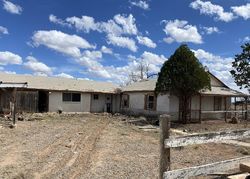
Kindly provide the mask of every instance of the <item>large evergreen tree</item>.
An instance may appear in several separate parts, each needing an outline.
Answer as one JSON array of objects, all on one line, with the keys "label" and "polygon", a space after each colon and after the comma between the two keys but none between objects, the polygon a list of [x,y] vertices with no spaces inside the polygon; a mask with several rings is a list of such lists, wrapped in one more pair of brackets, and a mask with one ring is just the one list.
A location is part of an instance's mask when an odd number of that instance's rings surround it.
[{"label": "large evergreen tree", "polygon": [[236,84],[242,88],[247,88],[250,94],[250,43],[247,43],[241,46],[242,49],[242,53],[235,56],[235,59],[233,63],[232,62],[232,66],[234,69],[230,71],[235,80]]},{"label": "large evergreen tree", "polygon": [[176,95],[179,99],[179,101],[180,119],[182,123],[187,123],[190,115],[189,107],[191,98],[199,92],[199,90],[207,88],[210,89],[210,79],[209,75],[205,70],[202,65],[191,50],[189,49],[187,45],[181,45],[169,59],[163,65],[159,74],[158,81],[157,81],[155,90],[156,94],[169,92],[174,95]]}]

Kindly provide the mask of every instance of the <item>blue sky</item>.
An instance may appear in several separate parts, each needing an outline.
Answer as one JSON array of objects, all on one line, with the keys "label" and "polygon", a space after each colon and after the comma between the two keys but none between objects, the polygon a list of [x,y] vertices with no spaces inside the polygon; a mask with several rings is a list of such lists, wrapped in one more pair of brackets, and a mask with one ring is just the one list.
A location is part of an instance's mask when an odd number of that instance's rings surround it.
[{"label": "blue sky", "polygon": [[178,0],[172,1],[160,0],[156,1],[150,0],[76,0],[72,1],[66,0],[41,0],[37,1],[31,0],[2,0],[0,6],[0,71],[8,73],[41,75],[107,81],[123,84],[129,80],[129,74],[138,74],[138,65],[142,63],[148,65],[150,73],[157,73],[162,65],[181,43],[186,43],[194,51],[196,56],[204,65],[208,66],[210,71],[230,86],[236,88],[228,71],[231,69],[231,63],[235,54],[240,53],[240,45],[250,40],[250,2],[246,0],[219,0],[213,1],[203,0]]}]

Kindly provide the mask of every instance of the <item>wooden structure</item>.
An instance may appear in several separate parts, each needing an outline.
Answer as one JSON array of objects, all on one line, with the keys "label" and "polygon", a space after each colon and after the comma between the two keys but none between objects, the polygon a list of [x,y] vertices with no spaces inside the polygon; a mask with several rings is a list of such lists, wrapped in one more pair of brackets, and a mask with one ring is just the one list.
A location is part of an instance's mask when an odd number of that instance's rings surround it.
[{"label": "wooden structure", "polygon": [[[3,108],[3,105],[6,105],[6,101],[10,102],[9,103],[9,110],[12,118],[13,124],[14,126],[16,122],[16,115],[17,109],[16,111],[17,99],[17,90],[18,88],[22,89],[27,88],[28,85],[27,82],[21,83],[6,83],[0,82],[0,89],[6,94],[1,96],[1,106],[0,107]],[[5,102],[2,106],[2,102],[5,101]],[[4,98],[8,100],[2,100]],[[3,112],[3,109],[2,110]]]},{"label": "wooden structure", "polygon": [[233,169],[238,168],[240,163],[245,162],[250,162],[250,156],[243,157],[224,161],[209,164],[176,170],[171,171],[170,160],[170,148],[176,147],[180,147],[190,145],[202,144],[214,142],[223,142],[224,140],[239,139],[250,138],[250,129],[239,130],[222,132],[206,133],[183,136],[173,138],[169,138],[170,122],[170,117],[166,115],[161,115],[160,118],[161,142],[160,140],[161,146],[160,171],[160,178],[168,179],[183,178],[188,178],[192,176],[196,176],[205,175],[216,173]]}]

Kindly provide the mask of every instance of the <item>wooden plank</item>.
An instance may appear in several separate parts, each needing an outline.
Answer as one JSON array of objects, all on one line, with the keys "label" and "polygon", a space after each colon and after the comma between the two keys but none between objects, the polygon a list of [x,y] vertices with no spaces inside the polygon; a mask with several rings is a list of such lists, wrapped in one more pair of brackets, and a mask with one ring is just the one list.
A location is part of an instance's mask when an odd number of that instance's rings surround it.
[{"label": "wooden plank", "polygon": [[159,121],[160,119],[160,154],[159,177],[161,179],[163,179],[163,176],[164,172],[170,170],[170,148],[166,148],[164,147],[164,143],[165,139],[169,138],[170,134],[170,116],[168,115],[161,115]]},{"label": "wooden plank", "polygon": [[243,172],[250,172],[250,159],[248,162],[244,162],[240,163],[240,171]]},{"label": "wooden plank", "polygon": [[[242,113],[242,111],[243,110],[238,110],[232,111],[234,110],[226,111],[222,110],[220,111],[202,111],[200,112],[204,114],[215,113],[226,113],[224,112],[231,113]],[[245,109],[243,112],[246,112]]]},{"label": "wooden plank", "polygon": [[238,168],[240,163],[249,161],[250,160],[250,156],[245,156],[247,157],[244,157],[228,160],[223,161],[210,164],[203,165],[199,166],[181,169],[176,170],[168,171],[164,173],[164,179],[172,179],[181,178],[188,179],[189,177],[196,176],[202,176],[214,173],[222,172],[223,171],[227,171],[233,169]]},{"label": "wooden plank", "polygon": [[232,140],[239,139],[250,138],[250,129],[244,129],[242,130],[229,131],[225,131],[210,133],[206,133],[196,134],[184,136],[176,137],[174,138],[166,139],[164,143],[166,148],[178,147],[190,145],[199,144],[211,143],[216,142],[220,142],[226,140]]},{"label": "wooden plank", "polygon": [[250,176],[250,174],[248,173],[244,173],[242,174],[232,175],[227,177],[227,179],[246,179],[246,177]]}]

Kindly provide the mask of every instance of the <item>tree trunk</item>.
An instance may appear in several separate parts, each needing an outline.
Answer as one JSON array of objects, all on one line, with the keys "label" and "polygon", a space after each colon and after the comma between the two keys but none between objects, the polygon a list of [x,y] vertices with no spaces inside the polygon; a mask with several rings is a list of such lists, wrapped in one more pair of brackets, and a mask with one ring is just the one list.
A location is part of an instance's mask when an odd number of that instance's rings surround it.
[{"label": "tree trunk", "polygon": [[181,123],[185,124],[190,122],[190,108],[189,110],[190,104],[190,97],[188,96],[181,96],[179,99],[179,106],[180,104],[179,108],[181,113],[180,118],[181,119],[179,119]]}]

